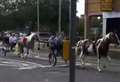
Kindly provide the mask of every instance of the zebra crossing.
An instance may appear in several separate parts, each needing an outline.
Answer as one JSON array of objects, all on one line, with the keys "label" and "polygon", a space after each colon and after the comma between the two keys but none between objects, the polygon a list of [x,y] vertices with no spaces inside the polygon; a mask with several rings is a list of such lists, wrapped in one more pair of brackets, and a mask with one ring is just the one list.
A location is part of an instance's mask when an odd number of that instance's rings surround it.
[{"label": "zebra crossing", "polygon": [[[44,65],[42,63],[38,63],[25,60],[19,60],[15,59],[3,58],[1,56],[0,61],[0,66],[3,66],[8,68],[9,69],[25,70],[27,70],[39,68],[53,68],[52,66],[48,64]],[[111,63],[110,61],[108,68],[107,66],[107,70],[118,71],[120,72],[120,61],[118,60],[112,59]],[[90,58],[87,58],[87,60],[85,64],[86,67],[91,67],[96,69],[97,61],[96,63],[96,58],[92,57],[88,57]],[[62,60],[57,61],[59,62],[54,68],[61,68],[61,67],[65,68],[69,68],[69,64],[65,64]],[[77,60],[76,65],[77,66],[81,67],[82,66],[80,62],[78,61],[80,60]],[[45,59],[47,62],[47,59],[44,58],[43,61]]]},{"label": "zebra crossing", "polygon": [[41,68],[50,67],[50,65],[44,66],[46,65],[39,64],[34,62],[24,61],[12,59],[0,58],[0,66],[3,66],[12,68],[20,70],[30,69]]}]

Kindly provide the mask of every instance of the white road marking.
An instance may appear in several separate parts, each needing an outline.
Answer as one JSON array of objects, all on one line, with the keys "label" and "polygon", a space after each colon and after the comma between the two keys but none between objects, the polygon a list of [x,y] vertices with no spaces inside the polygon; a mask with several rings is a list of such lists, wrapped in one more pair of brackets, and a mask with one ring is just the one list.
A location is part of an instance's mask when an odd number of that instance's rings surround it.
[{"label": "white road marking", "polygon": [[45,57],[35,56],[33,57],[44,60],[48,60],[49,59]]},{"label": "white road marking", "polygon": [[[46,65],[40,64],[33,62],[26,61],[13,59],[0,58],[0,66],[9,66],[19,70],[35,69],[36,68],[50,68],[53,66],[49,65]],[[96,63],[97,64],[95,59],[93,57],[93,61],[91,57],[90,59],[89,57],[88,62],[85,63],[86,66],[96,67]],[[120,61],[112,60],[110,64],[109,62],[109,64],[112,68],[115,67],[113,68],[118,67],[120,66]],[[58,64],[54,67],[64,67],[69,66],[69,64],[65,64],[63,63],[60,65]],[[76,64],[76,66],[81,66],[80,62],[77,61]],[[64,61],[60,61],[62,62]]]},{"label": "white road marking", "polygon": [[29,69],[40,68],[38,67],[43,68],[48,68],[53,66],[49,65],[44,65],[32,62],[27,61],[23,61],[19,60],[11,59],[0,58],[0,65],[2,66],[6,66],[15,67],[17,69],[22,70]]},{"label": "white road marking", "polygon": [[23,63],[21,64],[26,67],[27,66],[29,66],[29,64]]},{"label": "white road marking", "polygon": [[1,63],[5,63],[6,64],[10,62],[8,62],[4,61]]},{"label": "white road marking", "polygon": [[37,68],[37,66],[32,66],[30,67],[23,67],[17,68],[20,70],[31,69]]},{"label": "white road marking", "polygon": [[[97,63],[97,58],[95,57],[88,57],[87,60],[88,61],[84,64],[87,66],[95,66]],[[119,66],[120,66],[120,61],[117,60],[116,62],[115,59],[111,59],[113,60],[108,64],[112,66],[112,65]],[[48,58],[44,57],[36,56],[34,57],[40,59],[44,60],[48,60]],[[79,61],[75,62],[78,63],[75,65],[81,65]],[[64,63],[64,62],[65,61],[61,60],[57,62]],[[58,65],[61,66],[66,66],[64,65]],[[101,62],[102,64],[104,63],[102,62]],[[47,67],[49,67],[48,65]]]}]

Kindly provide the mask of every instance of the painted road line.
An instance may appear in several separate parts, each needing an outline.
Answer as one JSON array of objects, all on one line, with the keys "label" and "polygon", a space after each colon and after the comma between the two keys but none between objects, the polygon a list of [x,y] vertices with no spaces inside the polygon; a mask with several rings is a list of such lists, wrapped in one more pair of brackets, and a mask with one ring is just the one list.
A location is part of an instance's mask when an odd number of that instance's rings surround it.
[{"label": "painted road line", "polygon": [[[86,58],[88,59],[86,63],[86,65],[88,65],[92,63],[93,65],[97,65],[97,58],[95,57],[88,57],[90,58]],[[120,61],[118,60],[112,59],[110,63],[107,64],[112,65],[120,66]],[[43,60],[48,60],[48,58],[44,57],[36,56],[36,58]],[[61,63],[64,63],[64,60],[61,59],[57,62]],[[79,60],[76,60],[78,65],[79,62],[80,63]],[[100,63],[105,64],[103,62]],[[80,65],[81,64],[79,64],[79,65]]]},{"label": "painted road line", "polygon": [[[24,70],[28,69],[41,68],[49,68],[53,66],[49,65],[44,65],[33,62],[25,61],[18,60],[14,59],[10,59],[0,58],[0,65],[5,66],[9,66],[17,68],[15,69]],[[97,63],[95,60],[93,63],[93,60],[91,64],[91,61],[90,63],[88,62],[84,64],[87,66],[96,66],[97,64]],[[108,64],[112,66],[112,65],[116,66],[114,65],[119,66],[120,66],[120,62],[115,61],[111,63]],[[62,64],[61,65],[57,65],[54,67],[65,67],[70,65]],[[80,62],[76,62],[76,66],[81,66]]]},{"label": "painted road line", "polygon": [[53,67],[50,65],[44,65],[32,62],[27,61],[23,61],[12,59],[10,59],[0,58],[0,62],[1,64],[0,65],[5,66],[18,67],[16,68],[20,70],[29,69],[33,69],[38,67],[42,68]]}]

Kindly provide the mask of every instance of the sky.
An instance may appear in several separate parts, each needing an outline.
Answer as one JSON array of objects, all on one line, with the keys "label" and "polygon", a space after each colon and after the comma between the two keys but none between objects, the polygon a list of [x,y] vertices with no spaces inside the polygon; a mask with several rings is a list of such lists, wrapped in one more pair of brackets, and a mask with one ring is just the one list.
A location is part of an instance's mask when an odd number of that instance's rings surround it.
[{"label": "sky", "polygon": [[77,5],[77,14],[76,14],[79,18],[80,16],[80,15],[84,14],[84,4],[85,0],[78,0]]}]

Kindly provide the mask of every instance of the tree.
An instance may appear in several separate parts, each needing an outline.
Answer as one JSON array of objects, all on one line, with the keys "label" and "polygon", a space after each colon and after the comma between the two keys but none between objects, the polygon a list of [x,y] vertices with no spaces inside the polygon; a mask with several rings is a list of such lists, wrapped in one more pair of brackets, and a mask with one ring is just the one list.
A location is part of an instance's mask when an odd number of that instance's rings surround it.
[{"label": "tree", "polygon": [[80,36],[83,36],[84,34],[84,17],[81,16],[80,18],[77,18],[77,32],[81,33],[80,34]]},{"label": "tree", "polygon": [[[2,18],[1,20],[0,18],[0,24],[5,24],[3,25],[7,28],[5,29],[14,29],[18,27],[24,28],[25,25],[30,23],[31,21],[31,26],[32,30],[35,30],[36,26],[37,18],[37,12],[36,14],[37,7],[37,3],[36,1],[38,0],[0,0],[0,14]],[[47,26],[48,29],[55,30],[55,32],[58,28],[58,2],[60,1],[56,0],[40,0],[40,9],[39,7],[40,11],[40,26]],[[69,3],[68,0],[63,0],[62,3],[62,24],[63,30],[67,30],[68,22],[68,7]],[[44,27],[40,27],[40,29],[46,28]]]}]

